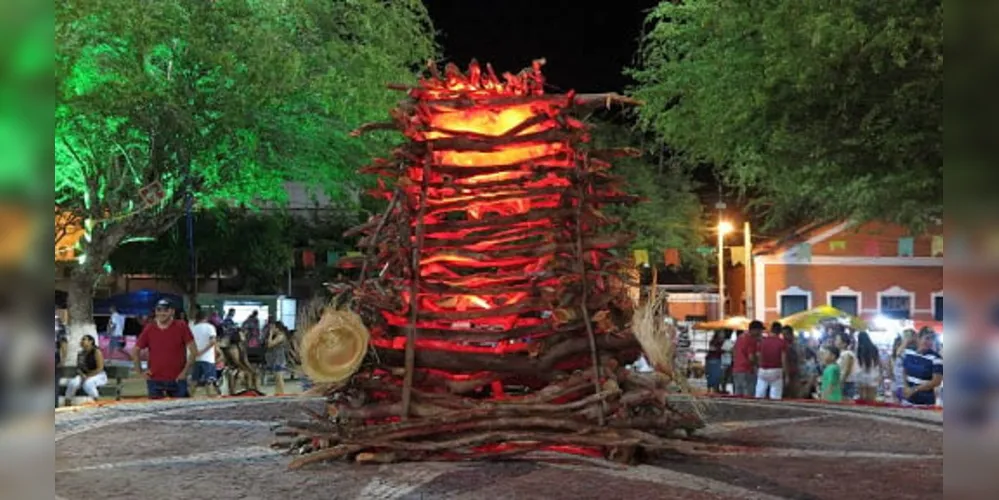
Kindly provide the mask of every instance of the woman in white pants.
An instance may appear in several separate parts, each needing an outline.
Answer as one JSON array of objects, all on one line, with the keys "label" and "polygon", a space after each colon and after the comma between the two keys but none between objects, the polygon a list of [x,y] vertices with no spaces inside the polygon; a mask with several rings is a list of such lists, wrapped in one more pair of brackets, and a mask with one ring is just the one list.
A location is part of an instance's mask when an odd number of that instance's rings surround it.
[{"label": "woman in white pants", "polygon": [[95,339],[90,335],[84,335],[80,342],[81,350],[78,356],[77,363],[78,375],[71,379],[67,384],[64,403],[68,406],[81,387],[88,396],[96,400],[99,396],[98,387],[105,385],[108,381],[104,368],[104,360],[101,351],[97,349]]}]

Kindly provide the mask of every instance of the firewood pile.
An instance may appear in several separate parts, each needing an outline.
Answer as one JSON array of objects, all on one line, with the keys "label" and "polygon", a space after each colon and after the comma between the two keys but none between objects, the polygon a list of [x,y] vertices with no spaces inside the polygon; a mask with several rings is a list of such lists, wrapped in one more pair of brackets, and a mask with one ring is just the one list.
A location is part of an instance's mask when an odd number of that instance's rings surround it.
[{"label": "firewood pile", "polygon": [[625,277],[633,265],[618,254],[632,236],[604,231],[616,221],[602,211],[608,206],[638,201],[621,191],[621,180],[612,174],[609,160],[633,152],[590,148],[587,125],[577,117],[593,107],[632,103],[616,94],[544,94],[540,60],[519,74],[498,77],[488,65],[482,70],[474,61],[466,73],[449,64],[442,76],[432,66],[430,76],[406,91],[409,97],[392,112],[392,122],[367,125],[360,130],[393,129],[403,133],[409,141],[363,170],[380,178],[374,194],[389,201],[385,212],[352,231],[366,252],[351,304],[370,333],[366,361],[330,391],[326,410],[305,421],[292,421],[279,430],[279,445],[299,454],[292,467],[338,458],[378,463],[412,460],[460,460],[502,457],[546,449],[629,462],[642,453],[674,447],[669,438],[681,429],[691,432],[703,424],[694,412],[677,410],[669,401],[670,367],[658,361],[656,374],[637,374],[625,368],[653,343],[671,344],[668,333],[636,338],[635,306]]}]

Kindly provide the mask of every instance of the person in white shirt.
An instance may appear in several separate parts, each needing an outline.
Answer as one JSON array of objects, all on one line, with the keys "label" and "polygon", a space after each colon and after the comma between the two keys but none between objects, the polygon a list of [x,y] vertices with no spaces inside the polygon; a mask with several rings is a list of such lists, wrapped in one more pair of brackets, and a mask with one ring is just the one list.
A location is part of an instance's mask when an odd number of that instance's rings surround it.
[{"label": "person in white shirt", "polygon": [[125,350],[126,344],[124,336],[125,317],[117,310],[116,306],[112,305],[110,309],[111,314],[107,329],[107,333],[109,337],[109,343],[108,352],[109,358],[113,353],[121,351],[127,358],[130,354]]},{"label": "person in white shirt", "polygon": [[199,310],[196,315],[196,322],[192,329],[197,355],[191,376],[193,380],[193,386],[190,394],[194,396],[199,387],[204,387],[206,395],[210,391],[216,395],[220,394],[219,388],[214,384],[217,379],[216,360],[216,354],[217,332],[215,327],[209,320],[208,314],[204,310]]}]

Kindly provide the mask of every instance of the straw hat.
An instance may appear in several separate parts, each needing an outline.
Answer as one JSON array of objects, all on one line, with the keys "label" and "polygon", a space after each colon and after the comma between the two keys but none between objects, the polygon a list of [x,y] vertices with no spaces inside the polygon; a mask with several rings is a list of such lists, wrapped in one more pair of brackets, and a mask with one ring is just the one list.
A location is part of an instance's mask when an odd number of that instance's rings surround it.
[{"label": "straw hat", "polygon": [[313,382],[337,384],[346,381],[358,370],[367,352],[370,334],[359,316],[351,311],[330,309],[325,311],[317,323],[306,331],[301,340],[300,349],[303,371]]}]

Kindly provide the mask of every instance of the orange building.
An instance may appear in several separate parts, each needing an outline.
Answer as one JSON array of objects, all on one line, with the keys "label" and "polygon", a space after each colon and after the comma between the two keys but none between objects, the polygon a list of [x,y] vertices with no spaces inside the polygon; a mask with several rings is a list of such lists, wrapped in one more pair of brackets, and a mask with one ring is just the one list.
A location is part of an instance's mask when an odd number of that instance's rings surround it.
[{"label": "orange building", "polygon": [[753,315],[768,322],[799,311],[827,304],[869,320],[877,316],[918,321],[943,321],[943,246],[942,225],[930,228],[927,234],[912,235],[903,227],[881,223],[835,223],[804,228],[792,237],[757,246],[753,254]]}]

